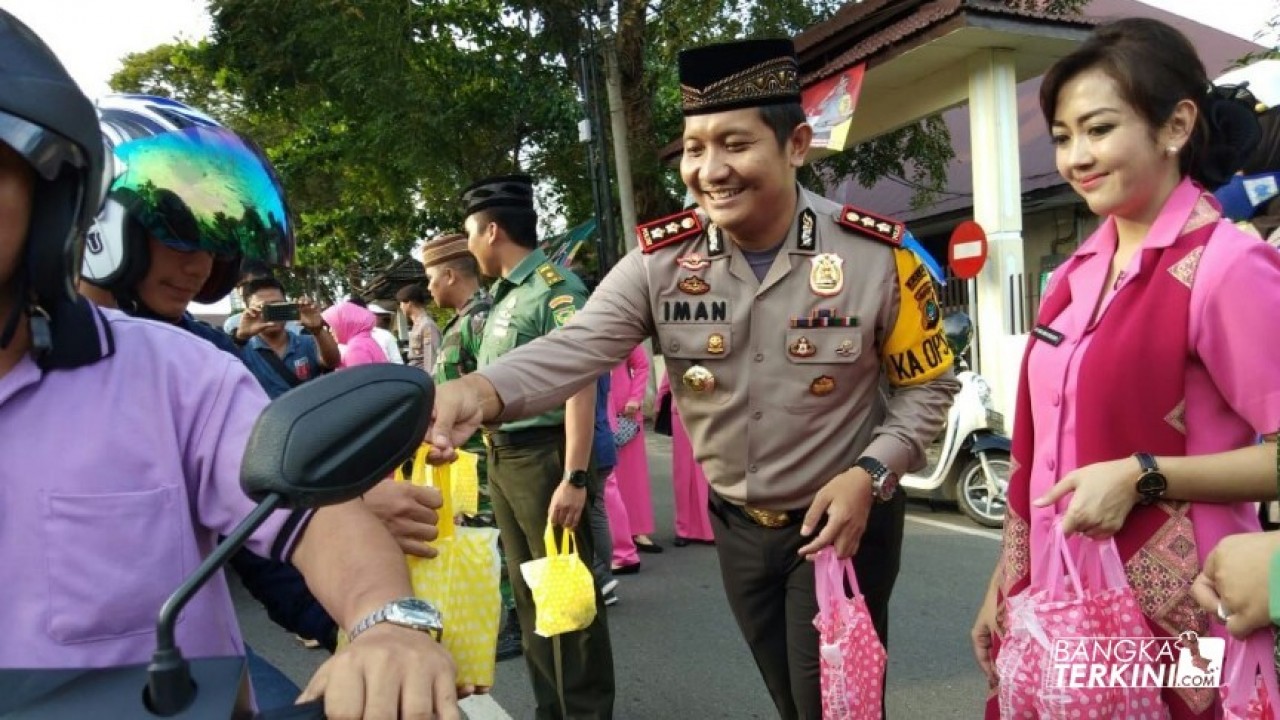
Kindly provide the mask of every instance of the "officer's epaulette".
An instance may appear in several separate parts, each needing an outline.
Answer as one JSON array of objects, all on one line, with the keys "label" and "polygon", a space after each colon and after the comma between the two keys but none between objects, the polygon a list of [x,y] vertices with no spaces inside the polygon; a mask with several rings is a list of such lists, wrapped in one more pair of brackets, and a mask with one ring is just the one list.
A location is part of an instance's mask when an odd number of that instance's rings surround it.
[{"label": "officer's epaulette", "polygon": [[837,223],[858,234],[887,243],[896,247],[901,245],[905,232],[905,227],[902,223],[866,211],[850,205],[845,205],[835,218]]},{"label": "officer's epaulette", "polygon": [[564,281],[564,278],[552,263],[548,262],[541,265],[537,268],[537,272],[547,284],[549,286],[554,286]]},{"label": "officer's epaulette", "polygon": [[639,225],[636,229],[638,242],[642,250],[646,254],[665,246],[690,238],[702,232],[704,228],[702,220],[694,210],[689,210]]}]

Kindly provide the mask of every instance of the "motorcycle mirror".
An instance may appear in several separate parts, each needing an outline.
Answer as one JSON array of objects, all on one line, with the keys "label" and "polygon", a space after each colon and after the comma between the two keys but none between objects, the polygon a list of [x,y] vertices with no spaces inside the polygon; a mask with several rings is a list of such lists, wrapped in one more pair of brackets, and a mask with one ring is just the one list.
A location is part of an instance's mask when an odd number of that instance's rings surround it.
[{"label": "motorcycle mirror", "polygon": [[305,508],[341,503],[359,496],[384,478],[421,444],[429,424],[435,389],[430,377],[417,368],[392,364],[374,364],[350,368],[307,382],[274,400],[263,412],[252,431],[241,469],[241,489],[257,502],[276,492],[282,498],[281,506]]},{"label": "motorcycle mirror", "polygon": [[943,320],[943,332],[952,350],[954,357],[959,358],[966,352],[970,345],[973,337],[973,324],[968,314],[961,311],[956,311],[947,314]]}]

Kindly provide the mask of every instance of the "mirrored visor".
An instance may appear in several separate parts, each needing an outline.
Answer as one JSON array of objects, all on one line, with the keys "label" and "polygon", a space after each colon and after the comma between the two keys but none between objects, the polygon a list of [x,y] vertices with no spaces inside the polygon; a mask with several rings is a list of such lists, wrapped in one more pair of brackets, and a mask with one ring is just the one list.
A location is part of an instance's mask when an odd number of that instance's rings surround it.
[{"label": "mirrored visor", "polygon": [[280,181],[256,148],[228,129],[199,127],[170,132],[126,142],[115,148],[117,176],[109,195],[131,212],[156,239],[170,247],[184,251],[201,250],[223,257],[240,256],[277,265],[291,265],[295,241]]},{"label": "mirrored visor", "polygon": [[82,168],[86,165],[84,155],[78,146],[59,134],[11,114],[0,112],[0,141],[7,144],[28,161],[37,173],[45,180],[56,179],[64,164]]}]

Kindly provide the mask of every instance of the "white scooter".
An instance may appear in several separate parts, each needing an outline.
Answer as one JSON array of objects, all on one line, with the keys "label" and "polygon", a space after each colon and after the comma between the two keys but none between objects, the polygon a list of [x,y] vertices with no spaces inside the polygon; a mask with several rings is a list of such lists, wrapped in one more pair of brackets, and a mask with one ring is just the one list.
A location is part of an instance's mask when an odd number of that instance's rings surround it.
[{"label": "white scooter", "polygon": [[963,513],[979,525],[995,528],[1003,525],[1007,504],[1007,488],[1012,469],[1010,439],[1005,435],[1003,415],[993,409],[991,388],[980,375],[968,368],[962,357],[972,339],[972,323],[965,313],[953,313],[944,318],[944,330],[956,358],[957,378],[961,384],[940,436],[926,449],[927,467],[918,474],[907,474],[899,483],[909,497],[937,501],[956,502]]}]

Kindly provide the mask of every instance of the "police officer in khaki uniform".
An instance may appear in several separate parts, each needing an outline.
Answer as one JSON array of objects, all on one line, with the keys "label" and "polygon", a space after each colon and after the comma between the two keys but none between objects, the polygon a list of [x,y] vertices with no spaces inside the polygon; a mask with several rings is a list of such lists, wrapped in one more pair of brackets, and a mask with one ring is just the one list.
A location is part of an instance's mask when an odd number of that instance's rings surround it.
[{"label": "police officer in khaki uniform", "polygon": [[813,135],[799,104],[798,65],[789,39],[719,44],[682,53],[680,60],[685,126],[681,174],[700,208],[638,227],[640,247],[612,269],[584,309],[556,333],[516,350],[480,372],[439,388],[431,440],[442,458],[481,421],[521,417],[551,408],[620,360],[640,341],[653,336],[666,358],[675,400],[712,488],[713,525],[727,597],[782,718],[821,718],[813,565],[804,560],[830,544],[841,558],[852,556],[879,635],[886,639],[888,599],[899,567],[905,499],[895,491],[897,475],[924,466],[923,448],[939,431],[957,386],[930,273],[908,246],[916,244],[900,223],[817,197],[795,183]]},{"label": "police officer in khaki uniform", "polygon": [[[586,508],[602,487],[589,468],[595,421],[595,382],[590,382],[542,409],[486,427],[487,473],[494,513],[501,535],[539,720],[611,718],[615,688],[612,657],[603,599],[596,592],[596,618],[586,629],[548,639],[535,634],[535,606],[519,567],[524,562],[545,556],[544,532],[548,523],[574,529],[580,554],[589,568],[593,561],[592,534]],[[569,322],[586,300],[586,287],[571,271],[551,264],[537,245],[532,179],[526,175],[509,175],[483,179],[463,191],[467,245],[484,275],[498,278],[491,289],[492,305],[477,352],[477,363],[481,370],[506,355]]]}]

